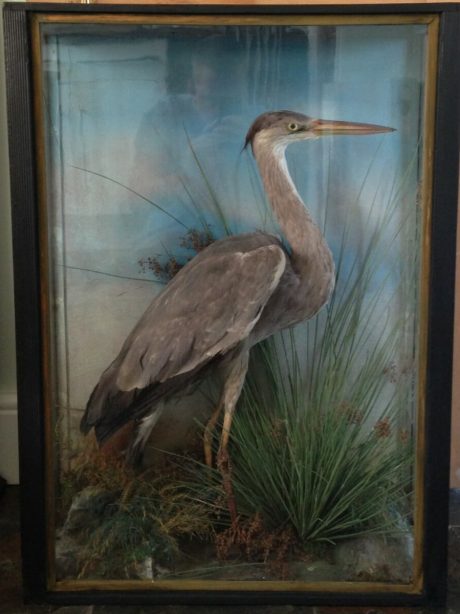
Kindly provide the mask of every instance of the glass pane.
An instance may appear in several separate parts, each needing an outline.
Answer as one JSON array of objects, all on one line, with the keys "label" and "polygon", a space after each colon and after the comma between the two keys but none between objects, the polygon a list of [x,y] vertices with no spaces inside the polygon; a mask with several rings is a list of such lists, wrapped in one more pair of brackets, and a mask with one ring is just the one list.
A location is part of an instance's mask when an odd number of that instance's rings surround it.
[{"label": "glass pane", "polygon": [[[327,581],[411,583],[413,579],[414,505],[413,501],[419,389],[423,380],[419,315],[424,208],[421,196],[427,25],[211,25],[42,24],[43,99],[45,108],[53,391],[52,400],[56,426],[56,570],[58,579],[298,580],[307,583]],[[231,428],[222,425],[224,410],[212,429],[211,465],[206,465],[203,447],[205,428],[224,390],[222,406],[230,416],[233,402],[237,403]],[[311,118],[372,124],[370,128],[331,126],[325,130]],[[228,460],[220,449],[221,433],[229,433]]]}]

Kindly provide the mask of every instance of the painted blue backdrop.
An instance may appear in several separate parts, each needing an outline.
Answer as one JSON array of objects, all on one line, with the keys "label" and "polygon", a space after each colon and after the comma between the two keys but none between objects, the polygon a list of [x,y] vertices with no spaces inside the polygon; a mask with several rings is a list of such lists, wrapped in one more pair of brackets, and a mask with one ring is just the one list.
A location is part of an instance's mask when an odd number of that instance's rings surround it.
[{"label": "painted blue backdrop", "polygon": [[[188,257],[193,254],[181,245],[187,230],[209,228],[214,236],[260,228],[278,232],[266,202],[251,153],[242,149],[247,129],[260,112],[286,108],[317,117],[383,124],[397,129],[395,133],[365,137],[332,137],[290,147],[287,161],[298,190],[325,232],[336,259],[342,258],[342,266],[349,271],[366,250],[366,238],[378,226],[383,234],[380,262],[367,292],[384,287],[387,298],[375,311],[375,328],[402,309],[412,312],[412,322],[401,344],[413,356],[416,343],[417,287],[410,298],[399,290],[401,279],[417,270],[420,224],[418,204],[423,117],[426,29],[424,25],[336,26],[91,26],[49,24],[43,27],[47,140],[50,243],[52,254],[53,303],[56,307],[53,319],[57,400],[77,420],[95,383],[161,284],[154,274],[140,265],[149,258]],[[345,228],[347,249],[340,255]]]}]

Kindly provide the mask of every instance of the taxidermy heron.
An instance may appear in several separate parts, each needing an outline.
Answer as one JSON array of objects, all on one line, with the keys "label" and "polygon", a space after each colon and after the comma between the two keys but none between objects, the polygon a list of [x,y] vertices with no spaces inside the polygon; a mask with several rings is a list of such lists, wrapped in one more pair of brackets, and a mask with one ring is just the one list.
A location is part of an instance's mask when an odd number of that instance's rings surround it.
[{"label": "taxidermy heron", "polygon": [[196,383],[216,370],[224,377],[220,399],[207,425],[204,437],[205,458],[208,465],[212,463],[211,440],[220,412],[225,412],[217,461],[228,496],[229,508],[233,521],[236,517],[236,508],[231,490],[229,458],[227,448],[233,415],[245,380],[251,347],[276,332],[313,317],[327,302],[334,287],[335,273],[332,255],[320,230],[313,220],[297,191],[287,168],[284,150],[292,143],[328,135],[366,135],[393,131],[385,126],[316,119],[291,111],[266,112],[255,119],[247,134],[245,146],[251,145],[268,199],[274,211],[288,248],[275,236],[262,232],[255,232],[224,238],[211,244],[186,264],[151,303],[124,343],[119,354],[104,372],[89,399],[80,428],[85,434],[94,426],[98,443],[103,444],[127,424],[133,425],[126,457],[131,464],[137,461],[162,410],[163,402],[171,396],[184,394]]}]

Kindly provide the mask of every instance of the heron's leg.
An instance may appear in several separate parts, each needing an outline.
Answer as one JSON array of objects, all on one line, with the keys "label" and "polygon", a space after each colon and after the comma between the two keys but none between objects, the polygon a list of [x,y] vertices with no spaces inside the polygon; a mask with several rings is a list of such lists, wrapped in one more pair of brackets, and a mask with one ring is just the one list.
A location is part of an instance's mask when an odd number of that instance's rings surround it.
[{"label": "heron's leg", "polygon": [[223,484],[227,497],[227,501],[232,523],[235,524],[237,519],[237,511],[231,478],[231,461],[228,452],[228,445],[230,434],[231,426],[236,405],[241,393],[248,367],[249,351],[245,349],[233,360],[227,373],[227,377],[225,383],[222,397],[224,410],[224,419],[220,444],[217,456],[217,466],[223,478]]},{"label": "heron's leg", "polygon": [[236,403],[230,403],[225,405],[225,409],[224,422],[219,449],[217,455],[217,467],[222,475],[223,485],[227,498],[227,503],[232,523],[235,524],[237,520],[237,508],[232,483],[232,473],[231,460],[228,451],[228,445],[230,430]]},{"label": "heron's leg", "polygon": [[212,439],[216,424],[223,407],[224,402],[222,397],[219,402],[216,408],[212,414],[206,426],[203,439],[205,460],[207,465],[210,467],[212,466]]}]

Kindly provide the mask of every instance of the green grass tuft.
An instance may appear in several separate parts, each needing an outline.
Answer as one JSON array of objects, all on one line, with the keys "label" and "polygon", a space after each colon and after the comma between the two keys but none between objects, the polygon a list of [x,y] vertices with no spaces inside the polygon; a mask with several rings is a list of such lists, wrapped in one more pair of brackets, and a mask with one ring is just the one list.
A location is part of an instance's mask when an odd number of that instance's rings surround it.
[{"label": "green grass tuft", "polygon": [[[240,513],[248,517],[260,512],[266,525],[271,528],[286,526],[292,527],[301,543],[323,541],[332,542],[368,532],[390,532],[397,528],[407,504],[407,490],[410,484],[411,450],[397,424],[396,416],[390,411],[373,422],[367,406],[338,399],[326,407],[310,402],[300,379],[285,378],[274,341],[269,341],[259,348],[255,360],[257,376],[249,379],[232,428],[233,483]],[[261,363],[268,372],[266,379],[271,387],[261,399],[259,383]]]}]

